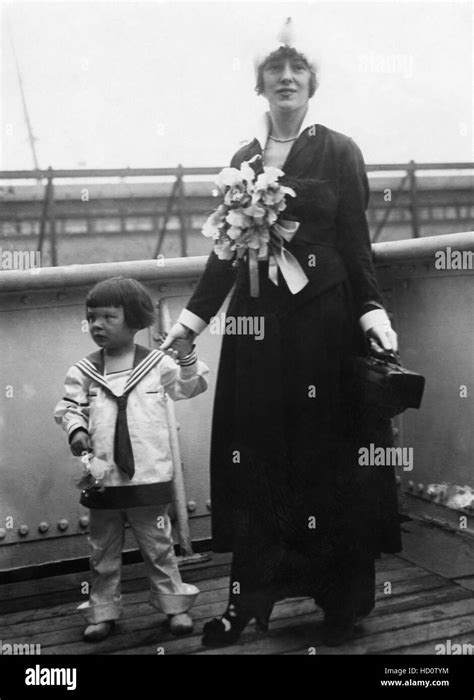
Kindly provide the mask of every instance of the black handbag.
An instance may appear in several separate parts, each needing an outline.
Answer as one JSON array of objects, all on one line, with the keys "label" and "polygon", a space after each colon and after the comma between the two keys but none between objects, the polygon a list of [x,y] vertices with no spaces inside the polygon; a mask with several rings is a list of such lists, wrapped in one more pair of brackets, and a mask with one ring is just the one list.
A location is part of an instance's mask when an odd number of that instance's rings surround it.
[{"label": "black handbag", "polygon": [[381,417],[391,418],[403,412],[409,408],[420,408],[424,390],[425,382],[424,376],[408,370],[402,366],[399,354],[392,351],[386,351],[383,353],[373,354],[363,357],[359,356],[352,358],[352,371],[353,389],[367,411],[374,413]]}]

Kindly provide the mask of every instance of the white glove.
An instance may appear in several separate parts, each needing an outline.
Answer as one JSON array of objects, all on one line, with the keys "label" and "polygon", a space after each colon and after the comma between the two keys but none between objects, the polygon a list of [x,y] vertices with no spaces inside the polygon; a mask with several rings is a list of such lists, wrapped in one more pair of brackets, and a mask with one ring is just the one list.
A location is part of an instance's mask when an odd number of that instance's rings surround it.
[{"label": "white glove", "polygon": [[366,331],[366,336],[371,343],[371,347],[377,352],[381,352],[387,350],[397,352],[398,350],[398,342],[397,335],[392,328],[390,323],[376,324]]}]

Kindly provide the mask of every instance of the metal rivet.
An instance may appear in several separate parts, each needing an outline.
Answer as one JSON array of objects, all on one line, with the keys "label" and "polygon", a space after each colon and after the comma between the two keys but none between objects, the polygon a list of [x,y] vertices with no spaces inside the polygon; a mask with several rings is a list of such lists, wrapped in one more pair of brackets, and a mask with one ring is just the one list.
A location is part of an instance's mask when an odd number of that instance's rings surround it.
[{"label": "metal rivet", "polygon": [[22,304],[29,304],[30,300],[29,296],[25,295],[23,296],[22,296],[20,300]]},{"label": "metal rivet", "polygon": [[419,493],[423,493],[424,491],[424,485],[421,483],[419,483],[417,487],[417,489]]},{"label": "metal rivet", "polygon": [[89,523],[89,517],[87,516],[81,516],[79,520],[79,523],[80,527],[84,528],[88,527]]},{"label": "metal rivet", "polygon": [[195,502],[193,501],[188,501],[187,504],[187,509],[189,512],[193,512],[196,510],[197,506]]},{"label": "metal rivet", "polygon": [[393,435],[395,438],[399,436],[399,428],[395,427],[393,429]]},{"label": "metal rivet", "polygon": [[62,520],[58,521],[58,526],[59,530],[64,531],[68,528],[69,524],[68,520],[66,519],[60,519]]},{"label": "metal rivet", "polygon": [[158,286],[158,291],[162,293],[162,292],[166,291],[166,285],[161,284],[161,285]]},{"label": "metal rivet", "polygon": [[29,531],[29,527],[25,524],[23,524],[19,526],[18,532],[21,536],[25,536],[28,535]]},{"label": "metal rivet", "polygon": [[178,422],[176,422],[176,430],[179,431],[181,427],[180,423]]},{"label": "metal rivet", "polygon": [[412,491],[413,489],[414,491],[414,486],[415,486],[413,481],[410,480],[408,483],[408,489]]},{"label": "metal rivet", "polygon": [[206,507],[210,512],[212,508],[211,507],[211,500],[207,500],[209,501],[206,501]]},{"label": "metal rivet", "polygon": [[161,340],[161,334],[157,332],[153,334],[153,338],[156,342],[157,341]]},{"label": "metal rivet", "polygon": [[4,539],[6,535],[6,530],[4,528],[0,528],[0,539]]},{"label": "metal rivet", "polygon": [[400,475],[396,475],[395,480],[397,485],[400,485],[401,483],[401,479]]},{"label": "metal rivet", "polygon": [[66,295],[67,296],[65,292],[58,292],[57,295],[57,300],[63,301],[62,300],[66,299]]},{"label": "metal rivet", "polygon": [[40,523],[38,528],[39,532],[44,533],[46,533],[49,529],[49,525],[48,523],[43,521],[43,522]]}]

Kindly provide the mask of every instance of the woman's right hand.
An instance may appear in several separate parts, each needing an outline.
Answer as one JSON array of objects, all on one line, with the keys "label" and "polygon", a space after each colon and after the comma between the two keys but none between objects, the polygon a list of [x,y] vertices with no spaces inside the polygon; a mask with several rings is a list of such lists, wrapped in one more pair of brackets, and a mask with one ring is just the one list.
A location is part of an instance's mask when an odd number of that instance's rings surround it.
[{"label": "woman's right hand", "polygon": [[197,334],[189,328],[178,322],[170,329],[170,330],[160,348],[163,352],[174,345],[173,344],[176,340],[181,339],[194,340]]}]

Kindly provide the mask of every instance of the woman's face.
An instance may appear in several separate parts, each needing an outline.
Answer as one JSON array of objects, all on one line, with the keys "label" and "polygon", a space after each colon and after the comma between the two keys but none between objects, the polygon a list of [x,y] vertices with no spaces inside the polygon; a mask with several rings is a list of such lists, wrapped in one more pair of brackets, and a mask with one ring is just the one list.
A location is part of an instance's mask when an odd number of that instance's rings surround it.
[{"label": "woman's face", "polygon": [[309,98],[309,94],[311,74],[309,69],[304,61],[298,58],[273,58],[265,66],[263,70],[263,81],[264,87],[263,94],[268,100],[271,105],[281,110],[294,110],[306,104]]}]

